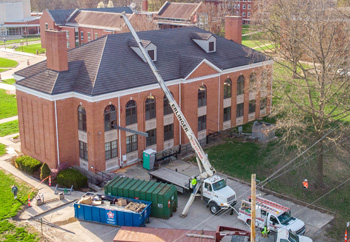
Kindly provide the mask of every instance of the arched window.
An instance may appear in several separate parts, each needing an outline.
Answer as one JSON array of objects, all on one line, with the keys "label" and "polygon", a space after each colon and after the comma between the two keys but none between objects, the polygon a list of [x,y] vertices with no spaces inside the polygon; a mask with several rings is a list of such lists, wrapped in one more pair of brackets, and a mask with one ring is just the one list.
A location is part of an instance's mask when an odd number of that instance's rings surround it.
[{"label": "arched window", "polygon": [[104,113],[104,117],[105,131],[107,131],[111,130],[116,123],[116,109],[114,105],[109,105],[105,108]]},{"label": "arched window", "polygon": [[252,91],[256,90],[256,85],[257,85],[256,81],[256,77],[255,73],[252,73],[250,76],[249,83],[249,87],[250,91]]},{"label": "arched window", "polygon": [[145,106],[145,116],[146,120],[150,120],[151,119],[156,118],[156,104],[154,96],[151,96],[151,95],[146,99]]},{"label": "arched window", "polygon": [[198,107],[206,106],[207,104],[207,91],[206,86],[202,85],[204,86],[200,86],[198,90]]},{"label": "arched window", "polygon": [[232,83],[231,78],[230,80],[229,78],[225,80],[224,85],[224,99],[229,98],[231,98],[232,94]]},{"label": "arched window", "polygon": [[164,95],[163,102],[163,108],[164,116],[169,114],[173,114],[171,113],[173,112],[169,104],[169,100],[167,99],[166,95]]},{"label": "arched window", "polygon": [[263,89],[267,89],[268,80],[267,77],[267,72],[265,69],[262,73],[261,78],[261,86]]},{"label": "arched window", "polygon": [[85,109],[81,106],[79,106],[78,109],[78,129],[86,132],[86,113]]},{"label": "arched window", "polygon": [[237,95],[241,95],[244,94],[244,77],[245,76],[241,75],[238,77],[237,84]]},{"label": "arched window", "polygon": [[134,100],[130,100],[126,105],[126,110],[125,108],[126,116],[126,125],[130,125],[136,123],[137,123],[137,109],[136,102]]}]

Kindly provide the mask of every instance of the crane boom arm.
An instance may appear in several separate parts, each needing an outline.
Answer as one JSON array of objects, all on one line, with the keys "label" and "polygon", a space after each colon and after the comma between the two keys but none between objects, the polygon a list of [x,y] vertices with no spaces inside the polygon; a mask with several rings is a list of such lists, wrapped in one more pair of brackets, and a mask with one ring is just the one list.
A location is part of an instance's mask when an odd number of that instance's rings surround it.
[{"label": "crane boom arm", "polygon": [[161,88],[165,94],[174,113],[186,134],[190,142],[190,143],[196,154],[198,159],[200,160],[206,172],[201,174],[201,177],[205,178],[211,176],[215,173],[215,169],[211,165],[207,157],[193,132],[188,123],[180,108],[171,94],[164,81],[162,77],[159,73],[156,67],[143,46],[137,34],[128,19],[124,12],[121,15],[138,45],[138,46],[151,69],[159,84]]}]

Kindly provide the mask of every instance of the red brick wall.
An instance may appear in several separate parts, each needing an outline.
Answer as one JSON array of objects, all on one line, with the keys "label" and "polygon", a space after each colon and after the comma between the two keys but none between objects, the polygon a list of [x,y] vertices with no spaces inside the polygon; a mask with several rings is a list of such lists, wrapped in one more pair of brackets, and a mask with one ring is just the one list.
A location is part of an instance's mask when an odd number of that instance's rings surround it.
[{"label": "red brick wall", "polygon": [[62,31],[53,31],[49,30],[45,32],[46,38],[46,43],[49,48],[48,47],[46,51],[47,61],[47,68],[52,70],[59,71],[67,71],[68,69],[68,59],[66,43],[66,32]]},{"label": "red brick wall", "polygon": [[69,39],[65,40],[68,42],[69,42],[69,46],[68,50],[69,49],[75,48],[75,31],[74,27],[70,27],[62,26],[61,30],[64,31],[68,31],[69,33]]},{"label": "red brick wall", "polygon": [[41,42],[42,48],[47,48],[46,45],[46,40],[45,27],[45,23],[49,24],[48,25],[48,29],[52,29],[59,30],[59,27],[55,25],[55,23],[52,19],[46,9],[40,19],[40,24]]},{"label": "red brick wall", "polygon": [[225,19],[225,38],[233,41],[240,44],[242,43],[242,18],[239,16],[226,16]]},{"label": "red brick wall", "polygon": [[[106,169],[104,146],[104,111],[107,105],[113,104],[117,111],[117,122],[119,126],[118,98],[114,98],[92,103],[75,98],[70,98],[57,101],[57,119],[59,134],[60,163],[66,162],[72,165],[79,165],[78,115],[78,108],[81,104],[86,110],[88,151],[89,159],[89,169],[94,172],[96,168],[101,171]],[[248,121],[249,93],[249,78],[254,69],[239,72],[226,74],[213,78],[170,86],[169,88],[178,104],[180,104],[179,100],[180,86],[181,85],[181,108],[193,131],[197,136],[198,106],[198,87],[204,84],[207,88],[207,133],[218,131],[223,129],[223,98],[224,82],[228,77],[232,80],[231,117],[231,125],[236,126],[236,102],[237,80],[240,74],[245,77],[245,89],[244,122]],[[55,168],[57,164],[56,140],[54,103],[22,92],[17,90],[18,113],[23,152],[43,162],[47,162],[51,168]],[[164,149],[163,101],[164,93],[158,88],[150,91],[146,91],[120,97],[120,126],[125,127],[125,107],[128,101],[134,99],[137,105],[138,130],[145,132],[145,101],[148,95],[152,94],[156,99],[157,139],[157,152]],[[118,134],[118,158],[126,154],[126,132],[121,130]],[[212,74],[213,70],[204,63],[190,76],[197,77],[202,73]],[[174,116],[174,146],[180,144],[179,123]],[[142,158],[142,152],[146,146],[146,138],[138,135],[138,157]],[[256,119],[260,114],[260,94],[257,92],[256,103]],[[189,143],[185,133],[181,130],[181,144]],[[260,80],[262,68],[255,68],[258,84]],[[270,85],[269,83],[267,114],[270,112],[269,105],[271,101]],[[119,147],[121,142],[121,154]],[[220,90],[220,99],[218,96]]]},{"label": "red brick wall", "polygon": [[16,94],[17,96],[19,131],[21,139],[21,148],[23,153],[48,164],[50,168],[57,168],[57,159],[56,140],[54,107],[54,103],[46,100],[17,90]]}]

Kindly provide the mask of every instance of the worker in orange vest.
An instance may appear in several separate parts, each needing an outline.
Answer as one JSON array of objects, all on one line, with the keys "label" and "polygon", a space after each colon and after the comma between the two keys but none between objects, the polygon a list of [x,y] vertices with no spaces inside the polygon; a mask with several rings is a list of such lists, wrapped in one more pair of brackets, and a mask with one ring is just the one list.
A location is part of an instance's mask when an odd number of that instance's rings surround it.
[{"label": "worker in orange vest", "polygon": [[303,182],[303,186],[304,188],[308,188],[308,181],[306,178]]}]

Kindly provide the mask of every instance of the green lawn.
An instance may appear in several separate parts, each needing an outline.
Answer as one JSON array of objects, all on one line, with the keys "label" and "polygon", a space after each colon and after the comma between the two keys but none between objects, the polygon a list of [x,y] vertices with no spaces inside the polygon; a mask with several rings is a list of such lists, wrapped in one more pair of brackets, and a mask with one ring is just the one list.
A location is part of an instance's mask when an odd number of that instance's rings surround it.
[{"label": "green lawn", "polygon": [[3,68],[10,68],[15,67],[19,64],[15,61],[10,59],[5,58],[1,58],[0,56],[0,67]]},{"label": "green lawn", "polygon": [[6,152],[6,146],[5,145],[0,143],[0,156],[4,155]]},{"label": "green lawn", "polygon": [[15,83],[15,79],[13,77],[12,79],[8,79],[2,80],[3,83],[13,85]]},{"label": "green lawn", "polygon": [[44,53],[45,53],[46,49],[42,48],[41,49],[41,44],[32,44],[34,45],[30,45],[26,46],[27,45],[20,46],[15,50],[17,51],[21,51],[29,53],[36,54],[37,49],[39,54]]},{"label": "green lawn", "polygon": [[[40,40],[40,37],[36,37],[34,38],[27,38],[23,39],[7,40],[6,42],[6,46],[7,44],[20,43],[21,41],[26,42],[36,41]],[[0,45],[4,45],[3,39],[0,41]]]},{"label": "green lawn", "polygon": [[[37,234],[28,233],[25,227],[17,227],[7,220],[10,218],[16,216],[18,212],[27,202],[28,195],[31,189],[27,184],[15,178],[10,174],[6,174],[0,169],[0,187],[1,191],[0,202],[0,241],[6,241],[10,242],[23,241],[30,242],[34,241],[38,241]],[[17,185],[18,189],[17,199],[15,199],[11,190],[12,185]],[[31,196],[33,199],[34,193]]]},{"label": "green lawn", "polygon": [[3,72],[9,70],[7,69],[0,69],[0,72]]},{"label": "green lawn", "polygon": [[0,124],[0,137],[3,137],[11,134],[18,133],[19,131],[18,120],[14,120],[9,122],[3,123]]},{"label": "green lawn", "polygon": [[10,95],[6,94],[6,91],[2,89],[0,89],[0,119],[3,119],[9,117],[16,116],[17,114],[17,103],[15,95]]}]

